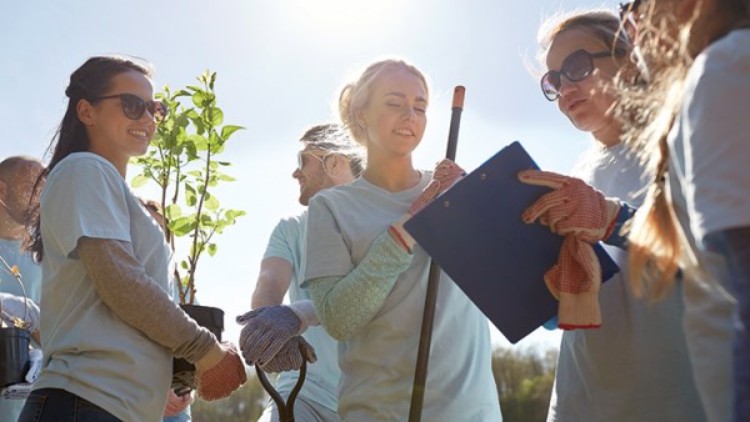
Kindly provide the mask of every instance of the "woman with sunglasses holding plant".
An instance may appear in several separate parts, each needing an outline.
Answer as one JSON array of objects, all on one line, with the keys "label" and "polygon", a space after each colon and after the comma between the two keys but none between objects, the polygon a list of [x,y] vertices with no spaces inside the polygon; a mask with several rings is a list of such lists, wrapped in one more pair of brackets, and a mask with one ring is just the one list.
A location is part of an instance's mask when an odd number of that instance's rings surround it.
[{"label": "woman with sunglasses holding plant", "polygon": [[129,60],[116,57],[92,57],[72,74],[66,92],[69,103],[55,140],[52,159],[41,177],[46,178],[39,205],[34,211],[28,244],[35,257],[42,262],[43,278],[41,333],[46,359],[40,376],[26,402],[19,421],[160,421],[165,410],[166,395],[171,383],[173,355],[195,363],[199,394],[208,401],[227,396],[245,381],[244,364],[233,347],[218,342],[208,330],[200,327],[170,300],[170,250],[157,224],[124,182],[129,158],[145,153],[158,121],[167,111],[160,102],[152,100],[153,91],[148,68]]},{"label": "woman with sunglasses holding plant", "polygon": [[[558,323],[567,329],[562,336],[555,383],[549,408],[548,421],[705,421],[695,388],[681,323],[683,299],[675,292],[661,302],[653,304],[634,298],[625,279],[627,256],[623,250],[606,245],[607,250],[619,264],[624,274],[618,274],[598,289],[592,281],[583,292],[575,292],[576,296],[588,296],[587,302],[597,311],[588,314],[581,305],[563,312],[562,300]],[[586,11],[551,19],[540,29],[540,57],[549,70],[541,79],[542,91],[548,101],[556,101],[559,109],[575,127],[593,136],[595,144],[577,166],[574,174],[607,196],[623,198],[629,205],[621,204],[626,219],[642,201],[643,168],[621,140],[622,124],[610,112],[617,99],[614,81],[618,72],[632,70],[628,60],[631,49],[630,41],[620,29],[620,20],[609,11]],[[575,184],[574,179],[545,172],[522,172],[522,181],[535,184]],[[535,205],[525,218],[529,221],[541,217],[545,224],[556,224],[555,217]],[[616,232],[610,241],[620,237]]]}]

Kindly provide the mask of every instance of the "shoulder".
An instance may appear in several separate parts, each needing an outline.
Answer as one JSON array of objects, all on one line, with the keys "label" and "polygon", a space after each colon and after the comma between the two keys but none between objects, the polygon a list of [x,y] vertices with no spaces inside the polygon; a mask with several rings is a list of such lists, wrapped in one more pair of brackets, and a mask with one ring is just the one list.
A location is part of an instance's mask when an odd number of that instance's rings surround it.
[{"label": "shoulder", "polygon": [[53,179],[62,175],[71,175],[90,176],[94,173],[99,174],[107,178],[122,179],[114,165],[102,157],[96,154],[88,152],[77,152],[69,155],[59,162],[51,172],[48,178]]},{"label": "shoulder", "polygon": [[[712,44],[697,56],[688,74],[688,88],[695,88],[701,86],[712,89],[725,87],[732,90],[744,87],[750,87],[750,80],[746,77],[750,69],[750,51],[747,47],[750,43],[750,29],[734,31]],[[743,101],[747,100],[743,96]]]},{"label": "shoulder", "polygon": [[301,232],[306,220],[307,210],[304,211],[304,212],[298,215],[289,215],[281,218],[276,224],[272,232],[287,234],[287,235]]}]

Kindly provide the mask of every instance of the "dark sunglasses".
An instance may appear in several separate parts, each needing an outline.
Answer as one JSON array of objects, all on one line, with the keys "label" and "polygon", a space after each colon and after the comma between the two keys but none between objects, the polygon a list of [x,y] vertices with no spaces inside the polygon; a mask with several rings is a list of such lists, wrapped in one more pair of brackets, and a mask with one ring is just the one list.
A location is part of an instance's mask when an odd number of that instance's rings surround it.
[{"label": "dark sunglasses", "polygon": [[120,99],[122,109],[125,116],[132,120],[139,120],[144,114],[147,109],[157,122],[162,122],[168,113],[168,109],[163,102],[151,100],[145,101],[137,95],[125,93],[106,96],[96,97],[91,100],[96,101],[111,99]]},{"label": "dark sunglasses", "polygon": [[546,99],[553,102],[559,98],[562,81],[563,76],[571,82],[579,82],[590,76],[594,69],[593,59],[598,58],[618,56],[623,55],[619,50],[590,53],[584,49],[580,49],[570,54],[564,61],[559,71],[550,70],[541,77],[541,88]]}]

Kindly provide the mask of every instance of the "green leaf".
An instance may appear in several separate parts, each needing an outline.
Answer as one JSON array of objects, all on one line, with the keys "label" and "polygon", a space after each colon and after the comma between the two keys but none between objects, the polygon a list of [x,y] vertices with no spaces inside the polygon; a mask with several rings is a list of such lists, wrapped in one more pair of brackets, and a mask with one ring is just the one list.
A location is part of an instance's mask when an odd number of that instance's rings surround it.
[{"label": "green leaf", "polygon": [[221,130],[221,138],[226,141],[233,133],[239,130],[243,130],[244,128],[245,127],[234,125],[225,125]]},{"label": "green leaf", "polygon": [[215,196],[208,194],[206,194],[204,205],[208,210],[214,211],[218,209],[220,205],[219,201],[218,200]]},{"label": "green leaf", "polygon": [[196,192],[192,185],[188,184],[185,184],[185,201],[187,205],[192,207],[196,205],[197,201],[197,197]]},{"label": "green leaf", "polygon": [[133,178],[131,182],[131,186],[134,188],[138,188],[143,186],[146,185],[149,180],[149,178],[143,175],[138,175]]},{"label": "green leaf", "polygon": [[193,94],[192,99],[193,104],[197,107],[203,108],[205,107],[208,100],[208,98],[205,92],[203,91],[198,91]]},{"label": "green leaf", "polygon": [[216,244],[214,243],[210,243],[209,245],[208,243],[207,251],[209,255],[210,256],[214,256],[218,249]]},{"label": "green leaf", "polygon": [[184,236],[191,232],[195,226],[195,221],[189,217],[181,217],[174,220],[170,221],[168,227],[172,233],[179,237]]},{"label": "green leaf", "polygon": [[223,123],[224,115],[223,111],[219,107],[215,107],[210,109],[207,115],[207,119],[210,124],[215,127],[219,126]]},{"label": "green leaf", "polygon": [[166,218],[171,221],[176,219],[182,216],[182,211],[179,205],[177,204],[171,204],[166,207],[165,214]]}]

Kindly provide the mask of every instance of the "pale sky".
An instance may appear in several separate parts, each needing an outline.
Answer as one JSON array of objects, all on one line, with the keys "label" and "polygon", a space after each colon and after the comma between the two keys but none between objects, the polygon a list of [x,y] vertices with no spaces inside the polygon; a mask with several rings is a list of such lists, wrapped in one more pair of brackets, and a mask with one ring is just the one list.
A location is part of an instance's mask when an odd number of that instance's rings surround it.
[{"label": "pale sky", "polygon": [[[295,167],[300,135],[311,125],[335,119],[331,106],[342,84],[375,59],[394,56],[407,59],[427,74],[432,84],[426,135],[414,155],[417,168],[430,169],[445,153],[453,86],[465,85],[466,95],[456,162],[469,171],[511,142],[519,139],[542,168],[562,172],[570,170],[579,155],[592,144],[589,135],[578,131],[542,96],[537,75],[530,70],[536,55],[536,32],[543,19],[559,11],[593,7],[617,8],[617,1],[528,0],[516,2],[493,0],[219,0],[210,2],[193,0],[131,1],[40,0],[5,3],[0,18],[0,43],[3,59],[0,68],[0,113],[5,134],[0,140],[0,158],[20,154],[42,157],[66,107],[64,92],[70,74],[91,55],[126,54],[143,58],[154,64],[156,89],[168,84],[173,89],[196,83],[195,78],[207,68],[218,73],[216,85],[218,103],[225,113],[225,124],[236,124],[248,128],[233,135],[222,158],[234,162],[226,171],[238,179],[215,192],[224,207],[243,209],[248,213],[216,240],[220,249],[214,258],[204,257],[198,272],[199,302],[225,309],[226,339],[237,340],[240,331],[233,318],[248,309],[268,235],[280,217],[300,212],[297,182],[290,177]],[[558,347],[559,332],[537,331],[514,347]],[[494,344],[510,344],[493,329]],[[148,196],[152,191],[140,188],[136,193]],[[128,181],[137,173],[130,168]]]}]

